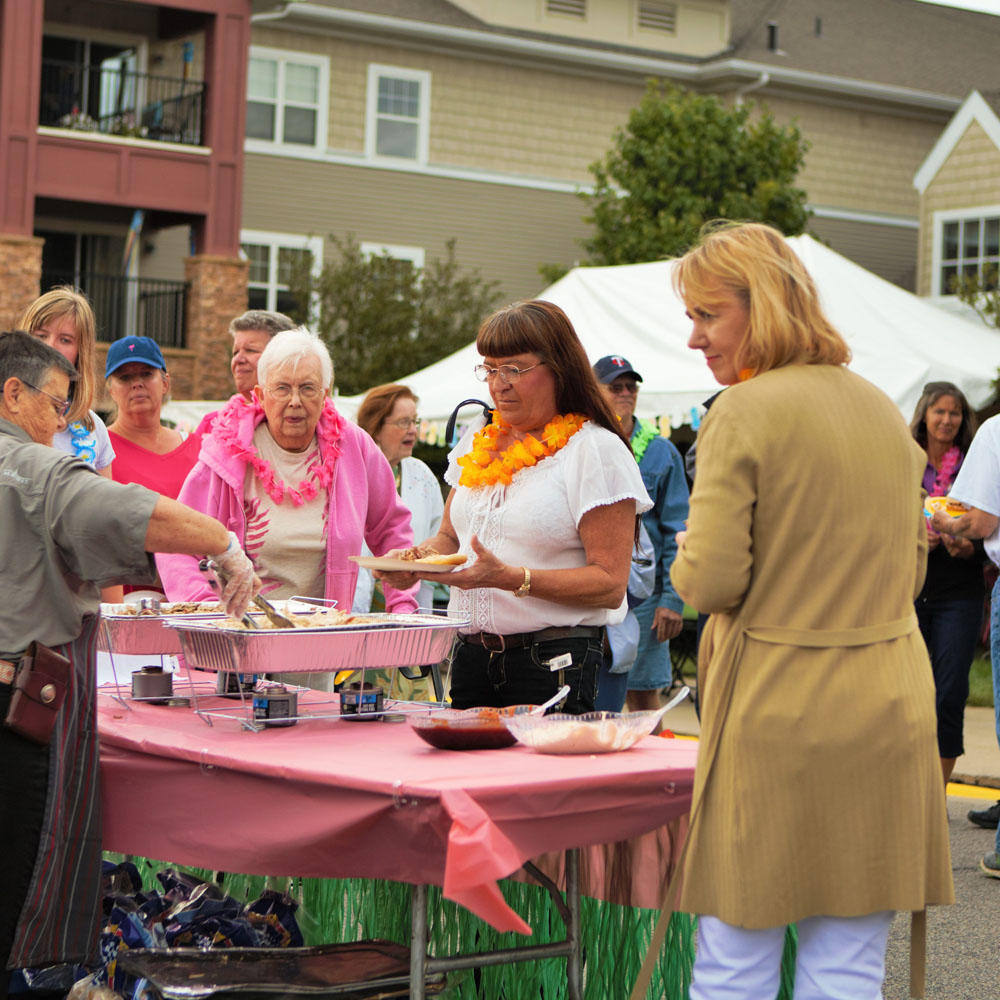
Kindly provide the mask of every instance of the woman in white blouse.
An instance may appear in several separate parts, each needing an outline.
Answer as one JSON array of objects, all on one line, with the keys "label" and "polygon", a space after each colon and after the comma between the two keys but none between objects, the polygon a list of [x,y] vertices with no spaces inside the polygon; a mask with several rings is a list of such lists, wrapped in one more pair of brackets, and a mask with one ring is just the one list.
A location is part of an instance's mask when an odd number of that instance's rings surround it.
[{"label": "woman in white blouse", "polygon": [[[452,666],[451,697],[455,708],[542,702],[566,682],[572,688],[563,709],[576,713],[592,711],[607,625],[622,621],[637,516],[652,506],[629,448],[599,387],[582,346],[563,310],[545,301],[526,301],[501,309],[483,322],[475,343],[484,360],[475,373],[488,384],[495,408],[491,424],[470,428],[451,454],[446,479],[451,487],[439,532],[411,551],[417,555],[463,553],[470,562],[451,573],[433,576],[452,587],[449,610],[470,619],[468,630],[460,635]],[[386,574],[387,581],[398,586],[422,574]]]},{"label": "woman in white blouse", "polygon": [[[440,485],[431,469],[422,461],[412,456],[420,423],[417,414],[417,398],[407,386],[399,384],[385,384],[370,389],[364,397],[355,420],[374,440],[392,467],[401,501],[411,511],[413,538],[421,539],[433,536],[439,529],[444,507]],[[371,611],[374,585],[374,579],[368,570],[360,570],[352,609],[359,612]],[[424,580],[419,589],[417,597],[419,609],[433,609],[433,583]]]}]

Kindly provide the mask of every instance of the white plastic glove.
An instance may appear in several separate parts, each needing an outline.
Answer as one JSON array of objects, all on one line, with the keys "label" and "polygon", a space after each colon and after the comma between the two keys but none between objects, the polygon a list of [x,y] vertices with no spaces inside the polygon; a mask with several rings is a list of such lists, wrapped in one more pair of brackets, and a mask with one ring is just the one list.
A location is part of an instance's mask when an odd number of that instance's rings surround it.
[{"label": "white plastic glove", "polygon": [[253,565],[244,552],[236,535],[230,531],[228,548],[222,553],[211,557],[228,580],[219,597],[229,615],[239,620],[245,614],[250,601],[260,588],[261,582],[256,575]]}]

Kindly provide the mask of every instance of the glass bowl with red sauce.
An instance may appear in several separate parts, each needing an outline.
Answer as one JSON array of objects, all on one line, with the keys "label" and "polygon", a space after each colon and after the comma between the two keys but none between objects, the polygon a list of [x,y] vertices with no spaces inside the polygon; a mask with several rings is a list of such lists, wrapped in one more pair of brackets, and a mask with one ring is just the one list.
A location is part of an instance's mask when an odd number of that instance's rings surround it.
[{"label": "glass bowl with red sauce", "polygon": [[515,744],[516,740],[503,720],[531,712],[537,706],[529,705],[517,705],[499,708],[489,707],[480,707],[463,710],[450,709],[436,710],[409,716],[409,723],[414,732],[427,743],[438,749],[463,750],[501,749]]}]

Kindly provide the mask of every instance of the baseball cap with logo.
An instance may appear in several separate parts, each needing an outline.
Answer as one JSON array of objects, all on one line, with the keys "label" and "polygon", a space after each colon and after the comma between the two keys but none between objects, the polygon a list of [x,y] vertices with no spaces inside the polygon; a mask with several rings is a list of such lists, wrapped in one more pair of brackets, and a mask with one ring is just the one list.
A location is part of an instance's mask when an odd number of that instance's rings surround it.
[{"label": "baseball cap with logo", "polygon": [[627,359],[618,355],[609,355],[599,359],[593,366],[595,374],[599,382],[603,384],[608,384],[621,375],[630,374],[639,382],[643,381],[642,376],[635,371]]},{"label": "baseball cap with logo", "polygon": [[137,336],[127,336],[111,343],[107,353],[105,377],[109,376],[125,364],[132,362],[142,363],[166,371],[165,360],[158,344],[152,338]]}]

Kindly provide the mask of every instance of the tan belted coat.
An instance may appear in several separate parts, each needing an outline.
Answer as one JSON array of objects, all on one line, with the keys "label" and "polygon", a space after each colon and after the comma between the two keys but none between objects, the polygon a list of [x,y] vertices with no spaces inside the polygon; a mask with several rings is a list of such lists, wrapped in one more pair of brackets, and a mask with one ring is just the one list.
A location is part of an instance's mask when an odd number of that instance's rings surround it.
[{"label": "tan belted coat", "polygon": [[897,408],[879,389],[842,367],[797,365],[773,370],[724,390],[700,430],[688,536],[672,567],[673,585],[691,606],[711,614],[700,649],[701,740],[680,908],[748,928],[774,927],[811,915],[850,916],[885,910],[911,910],[954,901],[943,783],[937,752],[934,683],[912,605],[925,572],[926,542],[920,487],[926,457],[911,437]]}]

